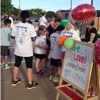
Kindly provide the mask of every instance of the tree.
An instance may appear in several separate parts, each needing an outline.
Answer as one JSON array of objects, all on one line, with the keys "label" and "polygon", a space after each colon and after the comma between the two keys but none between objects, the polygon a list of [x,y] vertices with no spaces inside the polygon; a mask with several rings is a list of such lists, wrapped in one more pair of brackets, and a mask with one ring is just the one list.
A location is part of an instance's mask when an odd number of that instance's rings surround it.
[{"label": "tree", "polygon": [[1,0],[1,14],[7,13],[8,14],[12,11],[13,7],[12,3],[11,5],[11,0]]},{"label": "tree", "polygon": [[14,7],[13,8],[11,12],[15,15],[13,16],[18,16],[20,13],[19,9],[18,9]]},{"label": "tree", "polygon": [[48,11],[46,14],[47,18],[53,18],[51,17],[55,15],[55,12],[52,11]]}]

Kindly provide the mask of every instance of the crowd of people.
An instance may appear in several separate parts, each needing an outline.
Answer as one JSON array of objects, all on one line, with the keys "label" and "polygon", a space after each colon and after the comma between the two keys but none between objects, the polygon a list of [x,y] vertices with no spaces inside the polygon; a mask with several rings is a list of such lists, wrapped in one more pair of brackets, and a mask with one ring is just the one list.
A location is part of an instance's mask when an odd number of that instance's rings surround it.
[{"label": "crowd of people", "polygon": [[[50,75],[49,80],[51,80],[53,82],[59,82],[58,71],[58,67],[62,65],[61,64],[63,61],[66,49],[65,48],[65,47],[59,45],[57,42],[60,36],[63,36],[70,37],[75,40],[91,43],[95,43],[97,40],[97,34],[96,29],[94,26],[94,21],[91,21],[89,25],[87,26],[86,31],[85,37],[86,38],[82,39],[81,38],[78,31],[76,30],[76,26],[72,25],[68,20],[69,14],[67,13],[65,14],[65,18],[61,20],[61,18],[54,16],[53,15],[52,20],[49,24],[46,19],[46,13],[43,13],[39,20],[38,25],[38,29],[34,29],[36,28],[29,22],[29,15],[28,11],[24,10],[23,10],[20,15],[22,21],[14,25],[13,24],[12,14],[9,15],[9,18],[4,19],[4,25],[1,29],[1,33],[0,37],[1,41],[0,47],[1,47],[0,63],[0,67],[2,67],[2,66],[6,69],[8,69],[12,67],[13,66],[8,65],[8,59],[10,43],[10,37],[16,41],[15,44],[15,52],[14,50],[15,58],[15,63],[13,69],[13,75],[12,86],[16,86],[17,84],[21,82],[21,80],[18,76],[18,72],[23,58],[25,59],[26,67],[27,67],[26,72],[27,80],[28,82],[27,89],[37,88],[38,84],[36,81],[33,81],[33,73],[32,69],[33,65],[33,55],[36,59],[35,65],[36,69],[36,73],[34,73],[38,76],[43,76],[48,69],[48,57],[50,53]],[[2,57],[3,55],[5,60],[5,64],[2,64]],[[33,41],[35,41],[34,52],[33,51]],[[42,65],[42,61],[44,61],[44,69],[43,71]]]}]

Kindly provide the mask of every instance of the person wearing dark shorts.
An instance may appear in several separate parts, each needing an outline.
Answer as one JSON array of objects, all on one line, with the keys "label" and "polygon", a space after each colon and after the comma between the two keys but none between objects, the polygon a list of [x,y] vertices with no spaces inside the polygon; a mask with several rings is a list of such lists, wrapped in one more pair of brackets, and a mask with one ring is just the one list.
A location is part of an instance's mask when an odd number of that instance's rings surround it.
[{"label": "person wearing dark shorts", "polygon": [[[1,32],[0,39],[1,40],[0,45],[1,50],[0,59],[0,67],[4,67],[4,69],[8,69],[13,67],[9,65],[8,64],[8,57],[9,53],[10,41],[11,30],[10,27],[11,23],[10,19],[5,19],[4,22],[4,27],[1,28]],[[6,64],[2,64],[2,56],[4,56],[4,63]]]},{"label": "person wearing dark shorts", "polygon": [[25,59],[25,63],[27,68],[26,71],[27,80],[28,82],[27,89],[32,89],[37,87],[38,85],[38,83],[32,79],[33,73],[32,65],[33,61],[33,51],[32,38],[36,37],[36,33],[33,25],[32,25],[28,23],[29,17],[29,12],[25,10],[24,9],[21,13],[20,17],[22,18],[22,22],[20,22],[14,25],[12,29],[12,33],[11,36],[13,40],[15,38],[16,41],[15,46],[15,53],[14,51],[15,57],[15,63],[13,69],[13,75],[12,86],[16,86],[17,84],[21,82],[21,80],[18,76],[19,67],[20,67],[23,57]]},{"label": "person wearing dark shorts", "polygon": [[51,54],[51,59],[50,66],[51,64],[50,71],[50,75],[49,80],[51,80],[53,82],[59,82],[58,71],[58,67],[61,66],[61,58],[60,60],[61,54],[61,49],[62,51],[61,47],[62,48],[57,42],[60,36],[60,33],[64,30],[64,26],[60,25],[57,27],[57,31],[50,36],[50,40],[51,46],[50,44]]},{"label": "person wearing dark shorts", "polygon": [[52,35],[55,31],[56,33],[56,30],[60,23],[61,19],[60,18],[56,18],[53,24],[48,26],[47,29],[47,35],[46,33],[47,37],[46,42],[47,40],[48,49],[46,49],[46,53],[45,66],[44,65],[45,70],[47,70],[47,66],[48,58],[50,51],[50,39],[51,33]]},{"label": "person wearing dark shorts", "polygon": [[41,76],[45,74],[44,73],[42,69],[42,60],[46,57],[46,53],[45,55],[47,47],[46,40],[46,34],[45,36],[46,32],[46,27],[42,25],[40,27],[39,25],[38,36],[36,38],[35,42],[35,46],[34,55],[36,59],[36,65],[35,63],[36,67],[36,74],[37,76]]}]

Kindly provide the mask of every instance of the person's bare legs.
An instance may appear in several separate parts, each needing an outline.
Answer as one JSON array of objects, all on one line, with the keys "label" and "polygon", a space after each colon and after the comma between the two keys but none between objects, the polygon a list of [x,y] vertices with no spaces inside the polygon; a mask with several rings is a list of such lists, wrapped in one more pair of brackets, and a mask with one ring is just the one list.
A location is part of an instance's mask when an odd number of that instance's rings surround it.
[{"label": "person's bare legs", "polygon": [[32,74],[33,70],[32,68],[27,68],[26,73],[28,81],[28,84],[32,84],[32,80],[33,72]]},{"label": "person's bare legs", "polygon": [[14,65],[13,72],[13,80],[16,81],[17,81],[18,74],[19,68],[15,66]]},{"label": "person's bare legs", "polygon": [[47,49],[46,50],[46,57],[44,61],[44,68],[47,68],[48,56],[49,56],[50,48],[49,48]]},{"label": "person's bare legs", "polygon": [[41,60],[37,58],[36,61],[36,65],[35,63],[36,67],[36,71],[39,71],[41,66],[40,67],[41,61]]},{"label": "person's bare legs", "polygon": [[58,76],[58,67],[54,66],[54,71],[53,76],[56,77]]},{"label": "person's bare legs", "polygon": [[53,75],[54,71],[54,66],[50,66],[50,74]]},{"label": "person's bare legs", "polygon": [[5,56],[4,59],[5,64],[8,64],[8,56]]}]

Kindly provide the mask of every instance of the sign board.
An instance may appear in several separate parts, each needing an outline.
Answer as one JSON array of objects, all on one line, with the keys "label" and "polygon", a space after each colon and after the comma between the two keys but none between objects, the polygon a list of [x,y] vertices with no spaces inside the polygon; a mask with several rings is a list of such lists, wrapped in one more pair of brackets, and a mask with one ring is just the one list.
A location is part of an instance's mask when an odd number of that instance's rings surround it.
[{"label": "sign board", "polygon": [[74,49],[72,50],[67,50],[66,52],[65,59],[65,63],[63,67],[64,67],[62,74],[62,77],[72,83],[80,89],[84,91],[85,91],[87,84],[88,78],[88,74],[90,70],[91,65],[91,61],[93,61],[93,47],[85,45],[79,44],[81,43],[76,42],[75,45]]},{"label": "sign board", "polygon": [[[63,94],[68,100],[100,100],[100,73],[98,65],[93,61],[93,53],[94,45],[92,44],[90,44],[78,41],[75,40],[75,46],[73,50],[66,50],[66,52],[63,63],[62,68],[61,74],[60,75],[60,79],[59,86],[56,87],[57,92],[56,99],[57,100],[59,99],[59,93]],[[92,88],[95,88],[96,94],[97,92],[96,96],[91,96],[89,97],[87,96],[90,85],[94,87]],[[66,82],[68,83],[63,85],[62,83],[63,79]],[[71,88],[68,86],[71,86],[75,88]],[[79,92],[75,91],[77,90],[81,91]],[[76,88],[75,90],[73,89]],[[80,94],[82,93],[83,95]]]}]

